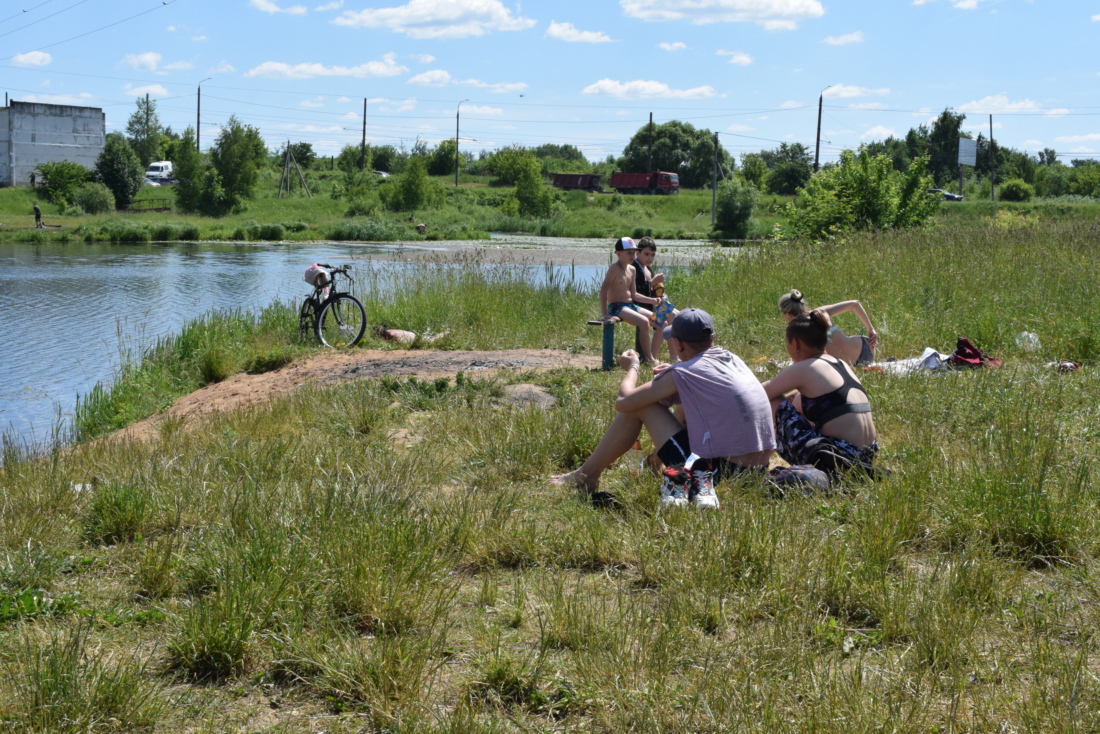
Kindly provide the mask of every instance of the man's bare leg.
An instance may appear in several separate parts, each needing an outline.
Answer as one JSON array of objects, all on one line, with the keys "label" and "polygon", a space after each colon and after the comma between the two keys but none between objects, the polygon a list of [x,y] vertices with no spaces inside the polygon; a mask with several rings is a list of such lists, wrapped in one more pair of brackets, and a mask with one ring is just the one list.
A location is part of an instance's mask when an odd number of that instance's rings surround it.
[{"label": "man's bare leg", "polygon": [[601,474],[629,450],[637,440],[644,425],[649,432],[653,444],[659,448],[671,437],[684,428],[667,408],[653,403],[633,413],[618,413],[593,453],[580,468],[570,473],[551,477],[551,483],[573,485],[592,490],[598,489]]}]

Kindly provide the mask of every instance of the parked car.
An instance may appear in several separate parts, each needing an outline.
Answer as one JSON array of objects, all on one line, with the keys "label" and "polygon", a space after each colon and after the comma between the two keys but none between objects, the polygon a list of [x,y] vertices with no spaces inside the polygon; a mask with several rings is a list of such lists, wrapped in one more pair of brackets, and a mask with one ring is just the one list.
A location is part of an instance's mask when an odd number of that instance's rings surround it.
[{"label": "parked car", "polygon": [[963,201],[963,195],[948,192],[941,189],[929,189],[926,193],[935,194],[942,194],[943,200],[947,201],[958,202]]},{"label": "parked car", "polygon": [[144,185],[150,186],[157,187],[161,186],[161,184],[147,177],[144,180]]},{"label": "parked car", "polygon": [[380,171],[372,171],[372,173],[384,179],[390,177],[390,174],[386,172]]}]

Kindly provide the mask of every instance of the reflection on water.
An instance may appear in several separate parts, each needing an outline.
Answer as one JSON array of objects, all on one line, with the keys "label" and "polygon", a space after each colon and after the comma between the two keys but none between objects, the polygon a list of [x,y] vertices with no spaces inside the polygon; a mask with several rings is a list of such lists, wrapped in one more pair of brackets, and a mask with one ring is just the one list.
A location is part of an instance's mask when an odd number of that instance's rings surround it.
[{"label": "reflection on water", "polygon": [[[184,324],[211,310],[237,308],[256,311],[276,300],[298,301],[309,289],[301,278],[305,267],[314,262],[344,263],[362,254],[395,251],[393,247],[331,244],[289,245],[167,244],[163,245],[53,244],[40,245],[0,244],[0,430],[12,431],[25,440],[46,440],[58,413],[68,421],[77,395],[88,392],[95,383],[112,379],[123,347],[133,350],[179,330]],[[590,281],[602,268],[564,266],[565,276]]]}]

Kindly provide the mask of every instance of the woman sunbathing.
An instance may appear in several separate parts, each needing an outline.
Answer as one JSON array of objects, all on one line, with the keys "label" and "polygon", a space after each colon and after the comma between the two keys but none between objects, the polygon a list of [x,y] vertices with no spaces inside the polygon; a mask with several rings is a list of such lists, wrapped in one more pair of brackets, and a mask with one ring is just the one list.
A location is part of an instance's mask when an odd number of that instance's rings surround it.
[{"label": "woman sunbathing", "polygon": [[[851,300],[825,306],[819,309],[832,318],[842,313],[852,312],[859,318],[868,332],[867,336],[847,336],[835,325],[831,325],[825,352],[830,355],[837,357],[855,366],[860,366],[874,362],[874,354],[878,341],[878,335],[873,327],[867,314],[858,300]],[[788,323],[795,317],[810,312],[801,291],[794,289],[779,298],[779,307]]]},{"label": "woman sunbathing", "polygon": [[878,449],[870,402],[866,391],[845,361],[826,354],[827,339],[832,323],[825,311],[820,309],[792,318],[786,327],[786,347],[793,364],[763,385],[774,411],[778,452],[789,464],[810,464],[827,471],[858,466],[870,470]]}]

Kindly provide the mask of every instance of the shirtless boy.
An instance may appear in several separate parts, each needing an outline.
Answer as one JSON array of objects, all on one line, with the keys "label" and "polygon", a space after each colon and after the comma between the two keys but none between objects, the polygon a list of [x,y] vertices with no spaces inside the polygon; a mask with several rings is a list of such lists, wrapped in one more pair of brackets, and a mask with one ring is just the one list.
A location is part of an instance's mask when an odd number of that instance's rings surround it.
[{"label": "shirtless boy", "polygon": [[637,253],[637,246],[630,237],[622,237],[615,243],[617,262],[611,265],[606,274],[599,295],[600,299],[601,317],[617,317],[621,320],[639,328],[639,338],[643,361],[655,361],[656,356],[652,351],[651,328],[650,321],[651,311],[641,307],[637,303],[656,305],[660,299],[636,293],[636,272],[633,262]]}]

